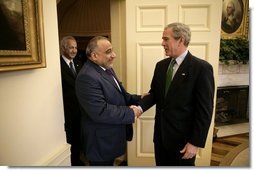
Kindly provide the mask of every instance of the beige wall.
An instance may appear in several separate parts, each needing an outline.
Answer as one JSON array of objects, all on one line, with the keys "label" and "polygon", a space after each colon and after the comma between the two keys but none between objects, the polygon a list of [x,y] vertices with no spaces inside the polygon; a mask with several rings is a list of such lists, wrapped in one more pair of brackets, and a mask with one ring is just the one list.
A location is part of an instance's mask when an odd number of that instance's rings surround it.
[{"label": "beige wall", "polygon": [[63,109],[61,87],[59,55],[57,19],[56,5],[56,1],[48,0],[43,0],[44,28],[45,38],[46,60],[47,66],[46,68],[0,73],[0,165],[15,166],[48,165],[69,165],[69,145],[67,145],[65,140],[64,123]]}]

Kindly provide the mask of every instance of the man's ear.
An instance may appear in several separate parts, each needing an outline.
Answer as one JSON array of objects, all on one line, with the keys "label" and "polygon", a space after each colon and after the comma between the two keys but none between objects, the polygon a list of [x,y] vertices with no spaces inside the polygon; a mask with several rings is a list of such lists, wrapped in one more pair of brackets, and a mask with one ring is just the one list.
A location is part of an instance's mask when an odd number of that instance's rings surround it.
[{"label": "man's ear", "polygon": [[180,38],[179,39],[179,46],[181,44],[185,45],[185,39],[186,38],[182,37]]},{"label": "man's ear", "polygon": [[65,47],[62,46],[60,49],[60,50],[62,54],[65,50]]},{"label": "man's ear", "polygon": [[92,52],[91,55],[92,60],[96,60],[97,58],[97,54],[94,52]]}]

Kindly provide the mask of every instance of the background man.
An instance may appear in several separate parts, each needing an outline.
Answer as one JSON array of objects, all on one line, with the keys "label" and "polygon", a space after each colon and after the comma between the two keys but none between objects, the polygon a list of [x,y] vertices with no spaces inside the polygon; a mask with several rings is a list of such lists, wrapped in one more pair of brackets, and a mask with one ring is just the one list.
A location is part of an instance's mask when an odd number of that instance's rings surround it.
[{"label": "background man", "polygon": [[62,89],[64,106],[65,126],[67,141],[71,146],[71,162],[72,166],[80,166],[84,165],[80,159],[80,123],[81,113],[78,101],[76,95],[75,86],[76,74],[81,70],[82,65],[75,57],[77,53],[77,43],[74,37],[70,36],[67,36],[62,38],[60,46],[61,52],[60,63],[61,61],[61,67]]}]

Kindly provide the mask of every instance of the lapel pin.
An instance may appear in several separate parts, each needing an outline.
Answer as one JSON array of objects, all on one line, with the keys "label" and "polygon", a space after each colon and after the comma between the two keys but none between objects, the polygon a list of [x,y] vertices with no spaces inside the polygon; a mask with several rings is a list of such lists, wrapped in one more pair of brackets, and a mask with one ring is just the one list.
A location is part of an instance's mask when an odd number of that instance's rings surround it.
[{"label": "lapel pin", "polygon": [[187,74],[183,73],[182,72],[182,76],[185,76]]}]

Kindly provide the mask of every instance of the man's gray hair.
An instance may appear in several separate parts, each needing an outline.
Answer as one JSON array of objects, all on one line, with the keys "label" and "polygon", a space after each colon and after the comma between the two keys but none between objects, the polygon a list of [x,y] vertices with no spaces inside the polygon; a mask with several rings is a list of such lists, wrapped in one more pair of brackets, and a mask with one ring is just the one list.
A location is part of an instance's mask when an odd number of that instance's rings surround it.
[{"label": "man's gray hair", "polygon": [[97,47],[97,42],[100,40],[109,40],[109,39],[103,36],[96,36],[92,38],[89,42],[86,48],[86,53],[87,57],[91,57],[91,53],[94,52],[94,51]]},{"label": "man's gray hair", "polygon": [[61,54],[63,51],[63,47],[64,49],[68,48],[67,45],[68,40],[72,40],[76,41],[76,39],[72,36],[66,36],[62,38],[60,44]]},{"label": "man's gray hair", "polygon": [[181,38],[182,36],[185,40],[184,44],[187,48],[189,44],[191,39],[191,32],[189,26],[186,25],[182,23],[175,22],[175,23],[168,24],[164,29],[165,30],[169,28],[172,28],[173,36],[175,40],[177,40]]}]

